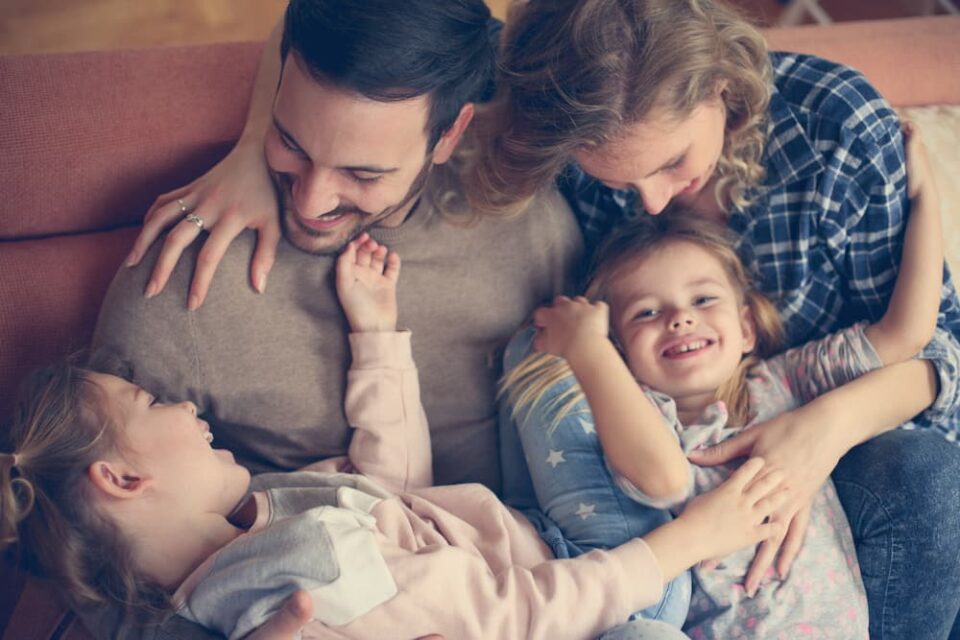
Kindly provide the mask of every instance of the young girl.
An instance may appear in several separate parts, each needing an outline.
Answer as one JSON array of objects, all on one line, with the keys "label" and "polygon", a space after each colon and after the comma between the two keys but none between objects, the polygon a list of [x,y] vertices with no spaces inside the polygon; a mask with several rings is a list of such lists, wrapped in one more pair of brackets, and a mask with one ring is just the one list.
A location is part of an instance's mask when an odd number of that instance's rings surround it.
[{"label": "young girl", "polygon": [[[933,402],[938,386],[927,361],[912,360],[935,330],[942,265],[938,204],[922,148],[912,135],[908,154],[913,205],[899,277],[886,315],[874,325],[858,325],[776,356],[784,334],[775,308],[753,286],[721,227],[683,210],[641,219],[614,235],[602,248],[586,297],[558,298],[552,307],[536,310],[534,348],[544,353],[524,360],[505,380],[536,493],[545,512],[579,548],[612,545],[634,532],[623,521],[646,516],[623,506],[627,499],[678,512],[689,498],[715,486],[731,473],[733,466],[699,467],[688,461],[687,454],[722,441],[751,424],[772,418],[842,385],[884,384],[884,374],[894,366],[914,370],[916,385],[895,390],[900,421],[909,419]],[[694,570],[693,597],[684,629],[694,638],[867,637],[866,601],[850,532],[831,482],[826,483],[816,497],[804,545],[788,575],[756,582],[745,580],[754,552],[748,549]],[[543,397],[569,364],[581,389]],[[596,450],[582,444],[584,430],[595,433]],[[585,490],[578,493],[568,488],[579,480]]]},{"label": "young girl", "polygon": [[315,620],[305,630],[309,637],[412,638],[438,632],[448,638],[589,638],[627,619],[629,612],[658,598],[662,583],[696,563],[776,534],[776,525],[763,522],[783,501],[780,474],[755,459],[721,489],[691,504],[681,517],[642,539],[573,560],[557,561],[526,520],[508,509],[483,485],[432,487],[429,435],[421,405],[408,332],[396,332],[396,285],[401,265],[397,256],[364,235],[348,245],[338,261],[337,290],[350,326],[353,357],[344,411],[355,428],[347,460],[326,460],[297,473],[250,476],[227,451],[211,448],[212,433],[191,402],[167,403],[122,378],[66,365],[41,371],[31,379],[9,435],[10,453],[3,454],[0,482],[0,541],[17,544],[28,567],[60,585],[76,604],[121,603],[129,610],[160,614],[169,610],[232,638],[240,638],[257,626],[297,588],[311,593]]}]

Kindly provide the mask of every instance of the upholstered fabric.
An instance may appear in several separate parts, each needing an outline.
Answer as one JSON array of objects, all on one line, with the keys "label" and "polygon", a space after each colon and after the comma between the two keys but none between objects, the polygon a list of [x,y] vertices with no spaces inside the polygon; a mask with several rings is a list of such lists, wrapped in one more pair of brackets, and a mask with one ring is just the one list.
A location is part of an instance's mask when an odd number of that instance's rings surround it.
[{"label": "upholstered fabric", "polygon": [[960,273],[960,209],[960,103],[951,105],[936,105],[900,109],[901,116],[916,122],[922,133],[927,149],[935,181],[940,195],[945,254],[953,274]]}]

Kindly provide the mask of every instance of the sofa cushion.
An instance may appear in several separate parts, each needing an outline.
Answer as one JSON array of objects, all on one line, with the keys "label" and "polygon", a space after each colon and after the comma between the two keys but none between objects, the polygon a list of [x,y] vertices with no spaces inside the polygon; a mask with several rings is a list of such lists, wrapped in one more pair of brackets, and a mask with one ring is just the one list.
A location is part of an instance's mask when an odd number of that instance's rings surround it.
[{"label": "sofa cushion", "polygon": [[940,195],[944,245],[944,252],[953,274],[960,273],[960,204],[960,115],[960,105],[933,105],[935,106],[904,108],[899,110],[902,117],[912,120],[919,126],[928,152],[933,174]]}]

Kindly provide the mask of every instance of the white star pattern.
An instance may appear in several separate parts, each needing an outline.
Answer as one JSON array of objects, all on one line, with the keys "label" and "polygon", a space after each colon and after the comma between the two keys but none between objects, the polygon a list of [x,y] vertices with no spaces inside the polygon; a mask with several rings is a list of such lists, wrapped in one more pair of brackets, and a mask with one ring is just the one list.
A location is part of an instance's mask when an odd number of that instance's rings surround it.
[{"label": "white star pattern", "polygon": [[555,469],[559,464],[565,462],[564,453],[562,450],[560,451],[553,450],[551,449],[546,461],[549,464]]},{"label": "white star pattern", "polygon": [[592,434],[596,433],[593,421],[582,418],[578,418],[581,427],[586,434]]},{"label": "white star pattern", "polygon": [[579,503],[576,515],[580,516],[583,520],[596,515],[595,510],[597,505],[593,504],[589,504]]}]

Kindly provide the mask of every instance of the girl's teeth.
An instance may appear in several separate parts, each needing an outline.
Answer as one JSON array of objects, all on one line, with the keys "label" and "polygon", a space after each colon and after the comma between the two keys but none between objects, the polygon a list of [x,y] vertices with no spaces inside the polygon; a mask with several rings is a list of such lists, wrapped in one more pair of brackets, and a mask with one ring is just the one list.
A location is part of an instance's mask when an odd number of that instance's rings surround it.
[{"label": "girl's teeth", "polygon": [[203,434],[204,440],[208,443],[212,443],[214,438],[213,439],[213,434],[208,431]]},{"label": "girl's teeth", "polygon": [[692,343],[678,347],[673,352],[680,354],[700,349],[706,347],[706,342],[702,341]]}]

